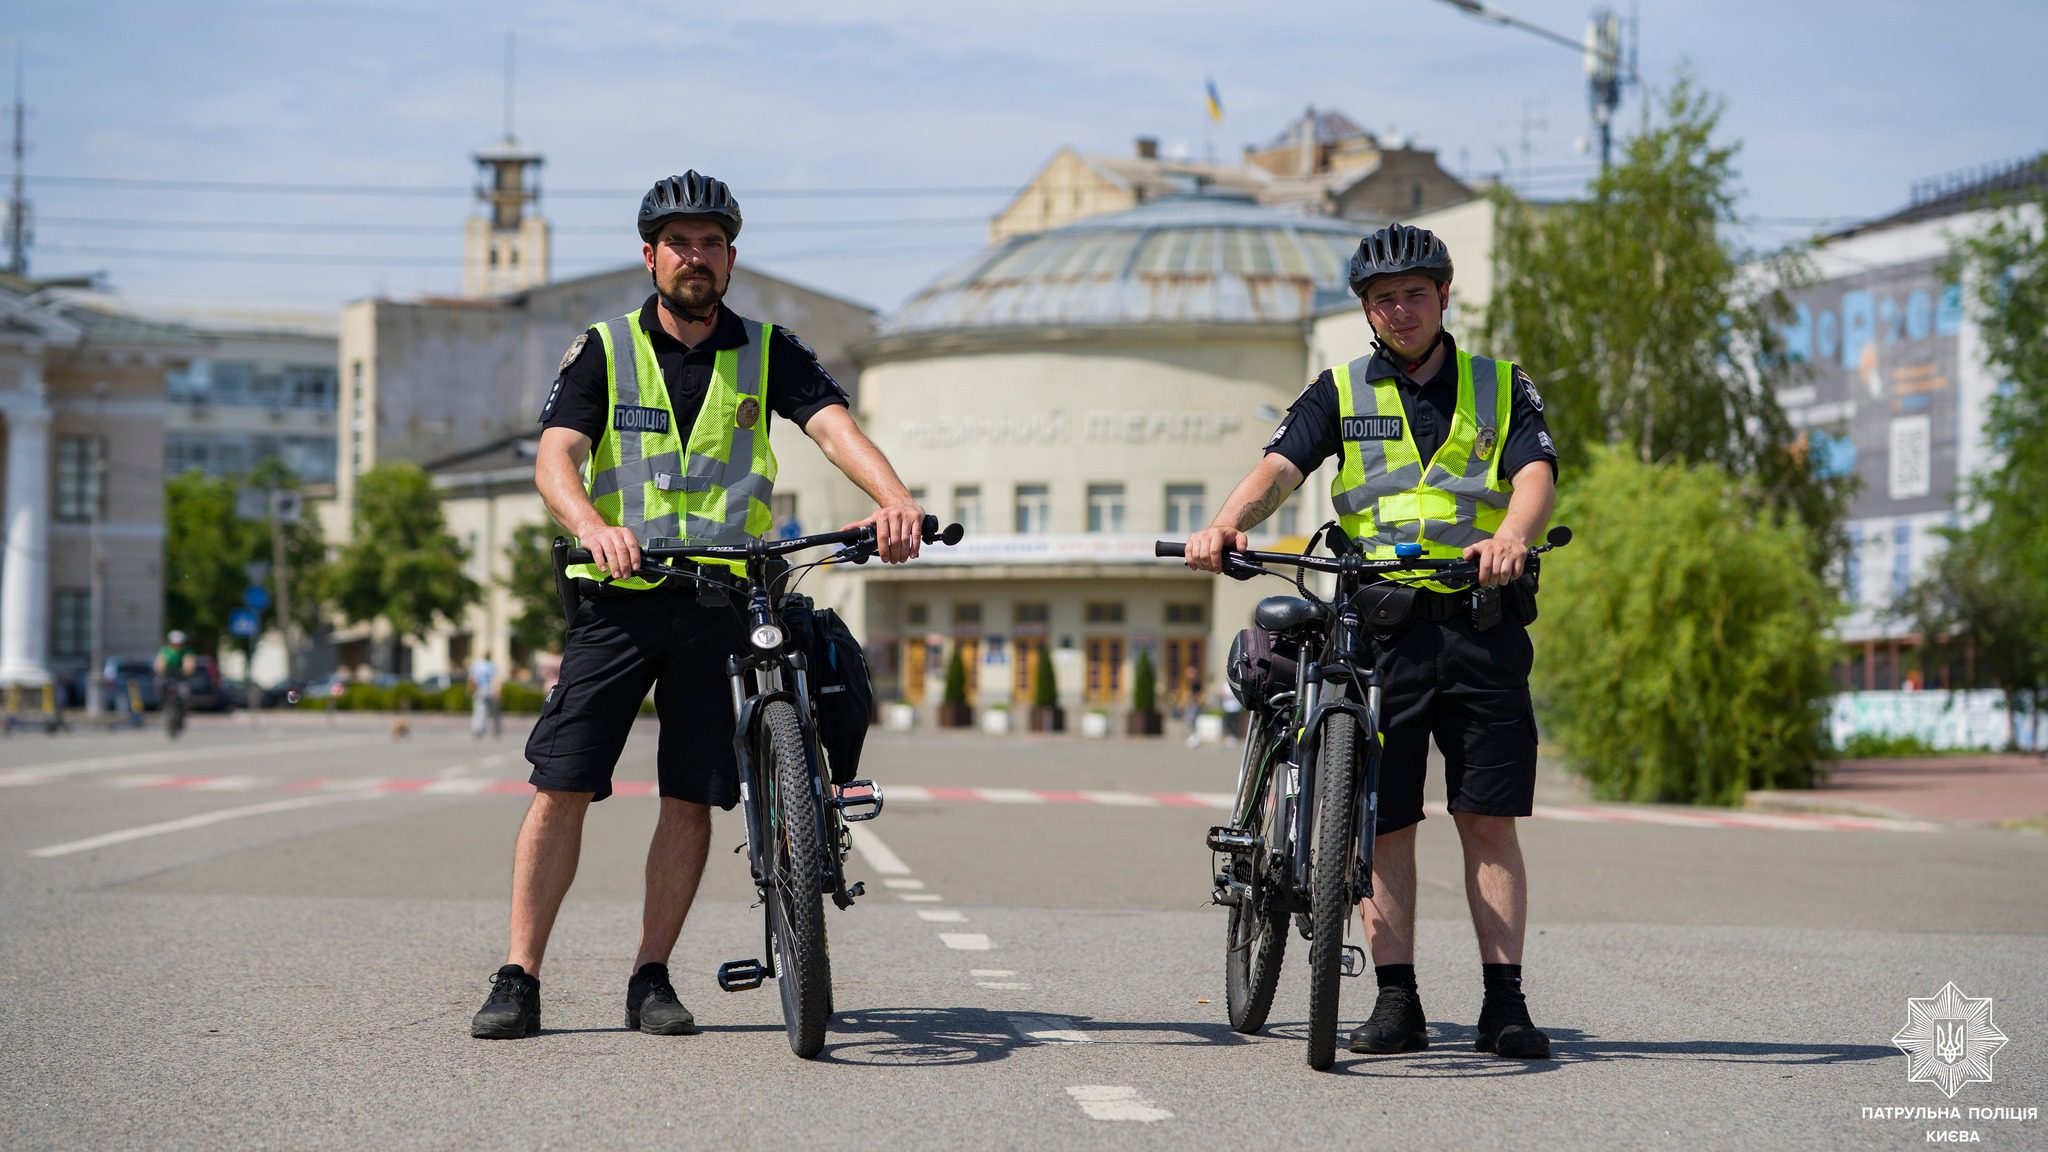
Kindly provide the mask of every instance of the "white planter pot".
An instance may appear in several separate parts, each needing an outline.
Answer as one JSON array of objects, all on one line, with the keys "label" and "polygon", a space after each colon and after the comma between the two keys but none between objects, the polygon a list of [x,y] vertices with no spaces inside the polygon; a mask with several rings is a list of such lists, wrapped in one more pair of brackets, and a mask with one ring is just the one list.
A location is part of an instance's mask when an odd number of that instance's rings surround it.
[{"label": "white planter pot", "polygon": [[994,709],[985,709],[980,714],[980,727],[984,732],[999,735],[1008,733],[1010,729],[1010,716],[1008,710]]},{"label": "white planter pot", "polygon": [[1098,712],[1087,712],[1081,716],[1081,732],[1087,738],[1106,738],[1110,732],[1110,721],[1107,714]]},{"label": "white planter pot", "polygon": [[884,730],[898,732],[912,730],[915,725],[916,711],[914,706],[907,703],[890,703],[884,707]]},{"label": "white planter pot", "polygon": [[1202,743],[1218,743],[1223,740],[1225,731],[1224,722],[1222,715],[1201,714],[1196,717],[1195,732]]}]

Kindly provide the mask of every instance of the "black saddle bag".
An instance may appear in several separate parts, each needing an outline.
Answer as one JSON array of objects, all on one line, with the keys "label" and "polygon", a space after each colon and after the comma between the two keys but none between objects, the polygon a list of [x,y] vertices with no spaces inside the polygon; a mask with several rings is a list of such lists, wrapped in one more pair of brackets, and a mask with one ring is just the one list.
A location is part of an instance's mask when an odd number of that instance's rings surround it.
[{"label": "black saddle bag", "polygon": [[1277,695],[1293,692],[1297,686],[1297,674],[1300,652],[1298,643],[1257,627],[1242,629],[1232,643],[1226,667],[1226,677],[1235,696],[1245,708],[1263,713],[1271,710],[1270,700]]},{"label": "black saddle bag", "polygon": [[844,621],[831,608],[817,609],[809,597],[795,594],[783,596],[779,612],[787,634],[786,649],[804,653],[814,704],[819,745],[824,754],[832,783],[842,785],[856,778],[873,707],[873,689],[863,651]]}]

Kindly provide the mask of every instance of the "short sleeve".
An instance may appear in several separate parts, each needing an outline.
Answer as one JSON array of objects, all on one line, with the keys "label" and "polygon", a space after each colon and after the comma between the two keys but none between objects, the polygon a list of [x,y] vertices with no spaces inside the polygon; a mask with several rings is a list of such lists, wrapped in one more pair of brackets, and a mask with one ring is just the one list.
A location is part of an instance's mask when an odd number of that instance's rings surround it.
[{"label": "short sleeve", "polygon": [[802,428],[818,411],[830,406],[849,406],[850,402],[846,392],[820,363],[811,348],[790,331],[777,326],[771,335],[770,356],[769,403],[772,411]]},{"label": "short sleeve", "polygon": [[1513,369],[1514,395],[1507,441],[1503,449],[1500,475],[1505,479],[1511,478],[1531,462],[1544,459],[1551,464],[1554,479],[1557,474],[1558,455],[1545,421],[1542,398],[1528,373],[1519,366]]},{"label": "short sleeve", "polygon": [[1326,370],[1307,386],[1290,407],[1264,448],[1266,454],[1280,454],[1306,477],[1340,449],[1337,395],[1333,375]]},{"label": "short sleeve", "polygon": [[547,428],[565,427],[584,434],[595,444],[601,437],[606,426],[605,409],[609,398],[602,342],[593,327],[578,337],[565,354],[556,379],[543,406],[538,423]]}]

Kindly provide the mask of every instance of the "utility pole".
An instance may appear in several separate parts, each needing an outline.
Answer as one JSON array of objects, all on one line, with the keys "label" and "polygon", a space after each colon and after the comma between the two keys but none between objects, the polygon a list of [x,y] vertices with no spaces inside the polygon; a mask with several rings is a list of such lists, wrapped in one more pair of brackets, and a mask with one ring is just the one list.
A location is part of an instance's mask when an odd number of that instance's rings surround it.
[{"label": "utility pole", "polygon": [[9,262],[8,271],[15,276],[26,278],[28,273],[27,248],[30,237],[27,224],[28,209],[24,186],[25,130],[25,111],[20,50],[16,50],[16,90],[12,113],[12,150],[13,168],[7,221]]},{"label": "utility pole", "polygon": [[1505,26],[1514,27],[1544,40],[1584,53],[1591,119],[1597,132],[1603,173],[1611,163],[1612,119],[1624,86],[1641,84],[1635,65],[1634,42],[1638,35],[1631,18],[1626,62],[1623,57],[1622,22],[1611,8],[1596,9],[1581,41],[1502,13],[1480,0],[1441,0],[1471,16]]},{"label": "utility pole", "polygon": [[284,650],[286,681],[295,679],[295,652],[289,590],[289,572],[286,565],[284,524],[299,519],[300,498],[297,492],[286,489],[273,489],[269,495],[274,606]]},{"label": "utility pole", "polygon": [[89,561],[90,661],[85,678],[85,701],[89,725],[99,723],[105,704],[101,674],[106,660],[106,634],[105,619],[107,610],[106,565],[103,541],[103,524],[107,509],[109,465],[105,448],[104,402],[108,388],[105,381],[94,384],[94,435],[86,439],[92,453],[91,468],[92,485],[89,527]]}]

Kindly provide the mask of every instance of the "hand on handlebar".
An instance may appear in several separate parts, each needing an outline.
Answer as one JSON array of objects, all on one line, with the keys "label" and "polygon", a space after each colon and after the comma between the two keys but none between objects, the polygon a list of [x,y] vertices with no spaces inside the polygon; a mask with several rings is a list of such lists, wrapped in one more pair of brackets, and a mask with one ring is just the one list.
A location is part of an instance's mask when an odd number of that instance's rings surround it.
[{"label": "hand on handlebar", "polygon": [[915,503],[882,506],[871,516],[845,527],[849,529],[871,526],[875,529],[877,554],[885,563],[900,563],[919,555],[921,535],[925,520],[924,510]]},{"label": "hand on handlebar", "polygon": [[1212,526],[1193,533],[1186,542],[1183,555],[1186,566],[1192,569],[1217,573],[1223,572],[1225,551],[1241,551],[1248,547],[1248,537],[1242,532],[1218,526]]},{"label": "hand on handlebar", "polygon": [[1527,542],[1510,536],[1496,535],[1464,550],[1462,557],[1477,564],[1477,583],[1481,586],[1503,586],[1522,576],[1528,563],[1529,549]]},{"label": "hand on handlebar", "polygon": [[579,544],[591,553],[592,561],[614,579],[624,579],[637,574],[641,561],[640,543],[631,529],[613,526],[600,526],[585,534],[579,534]]}]

